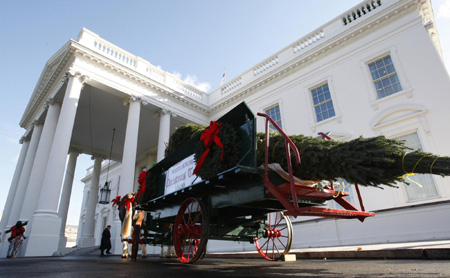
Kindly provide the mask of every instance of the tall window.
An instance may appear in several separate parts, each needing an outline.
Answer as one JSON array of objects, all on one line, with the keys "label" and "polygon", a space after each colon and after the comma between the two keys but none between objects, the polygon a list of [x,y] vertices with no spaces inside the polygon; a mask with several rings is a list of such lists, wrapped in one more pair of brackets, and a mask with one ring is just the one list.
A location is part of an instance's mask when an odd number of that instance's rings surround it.
[{"label": "tall window", "polygon": [[[406,179],[404,180],[409,183],[404,185],[406,189],[408,200],[412,201],[430,198],[439,196],[438,195],[435,184],[430,174],[418,174],[407,177],[416,182],[422,186],[422,187]],[[416,150],[421,150],[422,148],[419,138],[417,133],[412,133],[407,135],[395,138],[395,140],[401,141],[405,141],[405,145]]]},{"label": "tall window", "polygon": [[399,80],[394,66],[390,55],[388,55],[371,63],[368,65],[370,70],[373,81],[377,92],[378,98],[383,98],[390,95],[402,90],[402,87]]},{"label": "tall window", "polygon": [[[281,129],[282,127],[281,115],[279,105],[277,105],[265,110],[265,113],[273,119]],[[269,126],[270,130],[277,132],[278,132],[276,128],[270,123]]]},{"label": "tall window", "polygon": [[327,82],[326,84],[311,90],[314,108],[316,116],[316,121],[319,122],[332,117],[335,116],[335,113],[328,84]]}]

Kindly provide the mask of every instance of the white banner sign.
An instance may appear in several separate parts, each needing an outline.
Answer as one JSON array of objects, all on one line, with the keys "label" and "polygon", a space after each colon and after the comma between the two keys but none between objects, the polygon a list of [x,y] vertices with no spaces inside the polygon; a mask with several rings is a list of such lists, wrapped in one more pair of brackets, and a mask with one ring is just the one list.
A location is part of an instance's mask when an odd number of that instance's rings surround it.
[{"label": "white banner sign", "polygon": [[165,172],[166,176],[165,187],[165,195],[174,192],[191,185],[193,181],[197,178],[196,182],[201,181],[201,178],[193,174],[193,171],[196,165],[195,158],[194,160],[194,154],[176,164],[172,166],[169,170]]}]

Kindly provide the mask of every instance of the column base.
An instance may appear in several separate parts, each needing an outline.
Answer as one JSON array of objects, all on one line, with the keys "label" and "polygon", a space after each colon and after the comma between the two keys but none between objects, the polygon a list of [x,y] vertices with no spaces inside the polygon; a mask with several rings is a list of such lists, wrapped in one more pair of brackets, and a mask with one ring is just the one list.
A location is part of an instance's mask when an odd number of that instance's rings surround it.
[{"label": "column base", "polygon": [[114,254],[122,254],[123,246],[121,238],[121,224],[120,220],[114,220],[111,226],[111,241],[112,247],[111,252]]},{"label": "column base", "polygon": [[81,246],[82,248],[95,246],[95,240],[94,236],[86,236],[88,237],[81,238],[80,244],[80,248]]},{"label": "column base", "polygon": [[25,251],[24,254],[26,257],[31,256],[52,256],[58,249],[58,245],[60,238],[60,233],[61,219],[57,215],[45,213],[41,213],[34,215],[27,228],[30,232],[29,236],[24,242]]},{"label": "column base", "polygon": [[65,250],[67,242],[67,237],[63,236],[65,235],[60,235],[59,243],[58,247],[58,251],[63,252]]},{"label": "column base", "polygon": [[8,246],[9,248],[9,244],[6,240],[6,242],[2,241],[1,243],[0,241],[0,258],[5,258],[7,254]]}]

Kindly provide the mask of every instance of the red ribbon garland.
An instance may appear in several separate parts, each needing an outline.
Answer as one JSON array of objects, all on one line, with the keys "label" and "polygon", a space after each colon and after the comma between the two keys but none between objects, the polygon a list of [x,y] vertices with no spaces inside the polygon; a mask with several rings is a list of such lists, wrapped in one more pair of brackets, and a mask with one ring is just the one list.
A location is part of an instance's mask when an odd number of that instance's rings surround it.
[{"label": "red ribbon garland", "polygon": [[113,208],[116,204],[118,207],[120,200],[121,196],[117,196],[115,199],[111,200],[111,201]]},{"label": "red ribbon garland", "polygon": [[204,143],[207,148],[198,161],[196,166],[193,172],[193,174],[197,175],[198,170],[201,168],[210,150],[211,146],[213,142],[222,149],[221,158],[221,162],[223,159],[224,149],[222,144],[218,136],[222,123],[220,123],[216,121],[211,121],[210,124],[209,128],[205,129],[202,133],[200,139],[200,141]]},{"label": "red ribbon garland", "polygon": [[124,200],[123,207],[124,208],[128,209],[127,210],[131,209],[131,206],[135,199],[135,197],[127,198],[129,197],[124,197],[123,202]]},{"label": "red ribbon garland", "polygon": [[138,182],[141,186],[138,193],[138,198],[136,199],[140,200],[140,196],[145,192],[146,181],[146,177],[147,173],[144,169],[140,174],[139,177]]}]

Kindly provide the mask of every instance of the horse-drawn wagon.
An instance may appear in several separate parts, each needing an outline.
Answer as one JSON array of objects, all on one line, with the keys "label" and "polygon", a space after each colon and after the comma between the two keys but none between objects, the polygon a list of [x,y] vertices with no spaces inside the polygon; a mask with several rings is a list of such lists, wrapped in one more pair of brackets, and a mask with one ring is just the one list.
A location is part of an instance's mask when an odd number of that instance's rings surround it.
[{"label": "horse-drawn wagon", "polygon": [[[287,172],[271,167],[267,154],[263,167],[258,167],[256,157],[256,118],[244,102],[216,121],[211,123],[208,135],[204,132],[193,137],[171,154],[147,171],[147,180],[152,179],[154,184],[151,195],[147,184],[148,199],[139,198],[139,204],[133,209],[145,211],[145,219],[141,226],[135,226],[132,253],[132,259],[137,257],[139,241],[146,244],[173,244],[178,258],[182,263],[194,263],[205,255],[208,240],[252,241],[260,255],[269,260],[275,260],[288,253],[292,244],[293,229],[290,218],[304,215],[340,218],[356,218],[362,221],[375,213],[365,212],[359,195],[361,210],[344,199],[349,193],[336,191],[332,184],[328,186],[320,186],[297,179],[293,175],[291,162],[300,163],[300,156],[296,147],[289,138],[267,114],[257,114],[266,119],[266,154],[268,150],[269,123],[271,123],[285,139],[286,154],[288,167]],[[204,180],[193,174],[201,166],[193,156],[199,141],[204,142],[207,149],[206,157],[212,144],[222,145],[216,137],[218,133],[212,126],[217,123],[230,125],[239,137],[238,160],[234,165]],[[344,209],[331,209],[324,206],[328,200],[336,201]],[[140,239],[141,230],[145,231],[146,237]],[[202,136],[210,136],[207,143]]]}]

